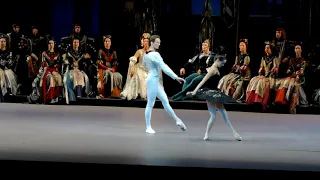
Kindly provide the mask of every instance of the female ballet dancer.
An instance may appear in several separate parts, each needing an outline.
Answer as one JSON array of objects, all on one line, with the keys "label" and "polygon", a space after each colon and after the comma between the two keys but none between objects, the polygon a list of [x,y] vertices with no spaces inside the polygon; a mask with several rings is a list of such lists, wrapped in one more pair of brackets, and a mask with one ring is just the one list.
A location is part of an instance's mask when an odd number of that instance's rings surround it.
[{"label": "female ballet dancer", "polygon": [[227,111],[224,107],[224,103],[232,102],[236,101],[231,97],[215,89],[210,89],[206,88],[200,89],[204,84],[207,80],[213,76],[220,76],[219,68],[223,66],[226,62],[226,55],[217,54],[214,59],[214,63],[208,70],[208,72],[201,82],[198,85],[192,92],[188,92],[187,95],[189,97],[194,97],[198,99],[206,100],[208,108],[210,114],[210,118],[207,124],[206,132],[204,137],[204,141],[209,139],[209,133],[216,119],[216,111],[218,110],[221,114],[223,119],[226,124],[231,130],[236,140],[241,141],[242,139],[238,133],[235,130],[228,119]]},{"label": "female ballet dancer", "polygon": [[168,98],[164,90],[159,81],[159,69],[162,69],[162,71],[173,79],[180,83],[184,83],[185,81],[184,79],[177,76],[164,62],[160,54],[155,50],[159,49],[160,43],[160,37],[157,35],[152,35],[149,40],[150,46],[148,50],[144,56],[143,62],[142,64],[147,71],[148,72],[146,80],[147,96],[147,103],[145,111],[146,127],[146,133],[151,133],[151,134],[155,133],[151,126],[151,115],[154,104],[157,97],[160,99],[165,110],[170,116],[172,118],[176,121],[176,125],[180,127],[182,131],[186,131],[186,127],[182,121],[177,117],[169,103]]}]

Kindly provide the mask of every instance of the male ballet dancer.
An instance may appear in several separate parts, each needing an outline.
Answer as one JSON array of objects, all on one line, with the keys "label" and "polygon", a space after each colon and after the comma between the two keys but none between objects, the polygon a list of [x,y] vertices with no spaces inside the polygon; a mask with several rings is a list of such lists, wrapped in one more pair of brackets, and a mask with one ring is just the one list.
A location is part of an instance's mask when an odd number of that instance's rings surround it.
[{"label": "male ballet dancer", "polygon": [[154,104],[157,97],[160,99],[165,110],[169,115],[172,118],[176,121],[176,125],[180,127],[182,131],[186,131],[186,127],[182,121],[178,118],[170,105],[168,98],[164,90],[159,81],[159,69],[162,69],[162,71],[173,79],[180,83],[184,83],[185,81],[184,79],[177,76],[164,62],[160,54],[155,50],[159,49],[160,43],[160,37],[157,35],[152,35],[149,40],[150,46],[148,50],[144,56],[143,63],[144,68],[148,71],[146,80],[147,94],[147,103],[145,111],[146,127],[146,133],[154,134],[155,132],[151,126],[151,115]]}]

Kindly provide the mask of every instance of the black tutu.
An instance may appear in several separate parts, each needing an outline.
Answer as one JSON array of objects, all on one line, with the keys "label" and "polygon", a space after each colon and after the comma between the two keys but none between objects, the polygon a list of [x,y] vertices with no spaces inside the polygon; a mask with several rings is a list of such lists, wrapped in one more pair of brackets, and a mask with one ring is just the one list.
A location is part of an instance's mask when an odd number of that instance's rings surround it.
[{"label": "black tutu", "polygon": [[200,99],[198,100],[203,100],[211,102],[222,103],[234,103],[236,102],[232,97],[225,94],[217,90],[213,90],[205,88],[203,89],[199,89],[195,95],[190,94],[192,93],[187,93],[187,97],[191,98]]}]

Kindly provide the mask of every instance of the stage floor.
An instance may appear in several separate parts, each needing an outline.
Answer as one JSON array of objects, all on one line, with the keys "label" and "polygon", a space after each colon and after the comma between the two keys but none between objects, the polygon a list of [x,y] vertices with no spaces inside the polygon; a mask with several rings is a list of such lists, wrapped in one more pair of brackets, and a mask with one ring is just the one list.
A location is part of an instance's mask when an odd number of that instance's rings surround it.
[{"label": "stage floor", "polygon": [[89,106],[56,106],[44,105],[10,104],[0,103],[0,160],[20,160],[97,163],[175,166],[230,168],[240,168],[320,171],[320,120],[318,115],[294,115],[229,112],[229,116],[235,129],[243,138],[242,142],[235,141],[230,131],[226,127],[219,114],[217,118],[218,121],[212,129],[211,141],[202,141],[209,116],[207,111],[199,110],[176,110],[177,115],[182,119],[188,128],[187,132],[182,132],[162,109],[154,109],[152,123],[156,134],[152,135],[145,134],[144,108],[136,108],[107,107]]}]

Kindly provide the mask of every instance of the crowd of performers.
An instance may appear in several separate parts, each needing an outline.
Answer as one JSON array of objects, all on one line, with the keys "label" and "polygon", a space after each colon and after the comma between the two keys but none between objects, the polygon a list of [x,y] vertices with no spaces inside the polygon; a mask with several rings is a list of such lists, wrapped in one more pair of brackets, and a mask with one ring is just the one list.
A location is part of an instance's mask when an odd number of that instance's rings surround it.
[{"label": "crowd of performers", "polygon": [[40,36],[37,26],[31,27],[32,31],[32,35],[28,36],[23,35],[18,24],[14,24],[12,32],[0,35],[1,45],[0,77],[1,87],[1,101],[5,101],[8,96],[13,95],[28,95],[29,102],[36,103],[56,103],[64,98],[67,102],[76,101],[77,97],[119,97],[122,90],[122,76],[117,70],[118,64],[117,52],[111,47],[112,38],[110,35],[103,36],[103,44],[101,49],[97,50],[95,39],[87,36],[81,31],[81,26],[77,24],[74,25],[72,34],[61,39],[58,46],[55,40],[49,36]]},{"label": "crowd of performers", "polygon": [[[29,102],[38,103],[57,103],[64,98],[68,105],[72,101],[76,101],[77,97],[107,98],[112,97],[130,100],[139,98],[148,99],[146,85],[147,71],[142,64],[144,56],[150,46],[150,33],[144,33],[141,37],[141,48],[127,61],[121,61],[128,64],[128,71],[126,79],[119,73],[117,68],[119,64],[117,53],[111,46],[112,37],[108,35],[103,36],[102,48],[97,49],[95,39],[87,36],[81,31],[81,25],[75,24],[72,32],[69,36],[62,38],[59,45],[49,36],[40,36],[37,27],[32,26],[32,36],[26,36],[21,33],[19,25],[14,24],[10,33],[0,35],[0,83],[1,87],[0,96],[0,101],[6,101],[6,97],[19,94],[28,95]],[[235,62],[229,74],[218,79],[214,76],[207,82],[208,86],[217,84],[217,89],[225,94],[230,96],[238,102],[253,103],[260,103],[266,110],[270,105],[279,104],[288,105],[291,113],[296,113],[296,105],[308,105],[308,99],[304,90],[306,79],[305,75],[309,62],[302,54],[304,45],[298,42],[292,46],[286,38],[285,30],[279,27],[276,31],[275,40],[265,42],[265,53],[261,59],[260,69],[254,70],[250,65],[252,59],[247,51],[248,45],[248,39],[240,39],[239,49],[240,53],[236,57]],[[208,68],[214,64],[215,53],[211,51],[210,41],[204,40],[201,53],[190,59],[180,71],[180,75],[186,76],[186,81],[183,85],[182,90],[173,96],[172,100],[179,101],[187,99],[187,93],[195,89],[207,74]],[[313,100],[320,102],[320,90],[314,89]],[[252,77],[252,71],[258,71],[258,76]],[[162,73],[159,69],[160,82],[162,85]]]},{"label": "crowd of performers", "polygon": [[[264,42],[265,45],[264,50],[265,54],[262,56],[259,69],[253,69],[251,65],[252,61],[247,50],[248,46],[248,39],[241,39],[239,45],[239,54],[236,56],[234,64],[229,72],[218,80],[218,84],[217,89],[225,94],[230,96],[237,102],[252,104],[256,103],[261,104],[264,110],[271,106],[280,105],[288,106],[290,113],[295,114],[297,105],[304,106],[309,106],[308,98],[315,103],[320,103],[320,89],[314,88],[312,94],[306,94],[304,89],[306,88],[306,79],[309,78],[310,82],[313,77],[308,76],[308,71],[314,71],[319,70],[320,65],[313,68],[307,68],[310,63],[307,57],[303,56],[304,45],[300,42],[294,42],[286,40],[286,32],[282,27],[276,30],[276,35],[274,40]],[[188,92],[193,90],[206,75],[208,72],[208,68],[212,66],[215,53],[210,51],[210,42],[207,40],[202,43],[202,52],[188,61],[180,71],[180,75],[185,75],[188,70],[189,74],[186,78],[186,82],[183,86],[181,91],[174,95],[172,99],[177,101],[186,100]],[[252,76],[252,71],[257,71],[257,76]],[[215,83],[210,84],[215,86]]]}]

